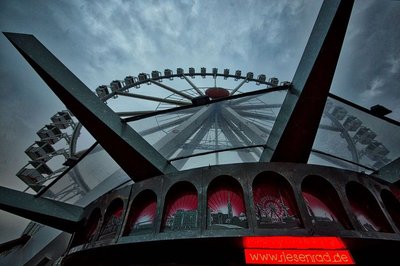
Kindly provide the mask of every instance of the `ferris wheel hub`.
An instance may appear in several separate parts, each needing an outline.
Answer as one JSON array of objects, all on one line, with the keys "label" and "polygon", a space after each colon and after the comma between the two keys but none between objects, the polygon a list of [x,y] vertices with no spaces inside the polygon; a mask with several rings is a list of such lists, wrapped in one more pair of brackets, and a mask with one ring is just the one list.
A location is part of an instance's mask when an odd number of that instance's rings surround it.
[{"label": "ferris wheel hub", "polygon": [[208,88],[205,92],[206,95],[212,99],[216,99],[221,98],[228,97],[230,94],[228,90],[224,88],[218,87],[211,87],[213,88]]}]

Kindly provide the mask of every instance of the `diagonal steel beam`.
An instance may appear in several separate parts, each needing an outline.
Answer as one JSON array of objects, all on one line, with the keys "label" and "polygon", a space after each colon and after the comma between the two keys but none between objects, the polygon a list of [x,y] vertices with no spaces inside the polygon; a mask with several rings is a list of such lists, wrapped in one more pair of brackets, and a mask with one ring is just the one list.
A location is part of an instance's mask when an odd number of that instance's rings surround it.
[{"label": "diagonal steel beam", "polygon": [[306,163],[308,160],[324,108],[336,67],[350,17],[354,0],[324,0],[322,6],[309,39],[302,57],[293,79],[291,90],[287,94],[267,142],[267,147],[261,156],[260,161],[280,161]]},{"label": "diagonal steel beam", "polygon": [[13,33],[3,33],[40,76],[65,105],[70,110],[92,135],[110,155],[133,180],[137,181],[171,172],[178,171],[168,161],[127,124],[121,120],[119,116],[114,112],[105,104],[81,81],[67,68],[42,44],[32,35]]},{"label": "diagonal steel beam", "polygon": [[78,228],[83,217],[83,208],[73,205],[57,201],[35,196],[8,188],[4,187],[0,187],[0,209],[34,221],[64,231],[71,233],[75,231]]}]

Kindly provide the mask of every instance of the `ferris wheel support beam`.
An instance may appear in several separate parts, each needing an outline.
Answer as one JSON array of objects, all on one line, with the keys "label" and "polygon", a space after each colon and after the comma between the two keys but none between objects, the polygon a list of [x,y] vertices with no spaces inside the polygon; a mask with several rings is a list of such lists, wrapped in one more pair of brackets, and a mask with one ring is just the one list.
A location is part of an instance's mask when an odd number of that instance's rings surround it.
[{"label": "ferris wheel support beam", "polygon": [[[230,120],[224,119],[224,122],[235,135],[237,135],[239,140],[247,146],[250,147],[255,146],[253,142],[245,135],[244,131],[240,128],[238,128],[238,125],[234,123],[234,122]],[[261,156],[261,151],[258,149],[253,149],[254,153],[259,157]],[[261,130],[258,125],[256,125],[258,129],[259,128]],[[263,145],[258,145],[261,146]]]},{"label": "ferris wheel support beam", "polygon": [[325,0],[322,5],[320,11],[298,67],[294,76],[291,90],[288,92],[266,144],[266,148],[261,156],[260,161],[275,161],[305,163],[308,161],[329,92],[350,17],[354,0]]},{"label": "ferris wheel support beam", "polygon": [[3,33],[57,96],[85,127],[89,132],[130,177],[134,181],[138,181],[160,175],[178,171],[164,157],[127,124],[121,120],[117,114],[101,100],[81,81],[67,68],[41,43],[32,35],[13,33]]},{"label": "ferris wheel support beam", "polygon": [[214,110],[214,106],[204,106],[198,111],[185,121],[154,144],[154,148],[167,158],[171,155],[185,143],[189,137],[193,135],[201,126],[211,115]]},{"label": "ferris wheel support beam", "polygon": [[[176,158],[180,158],[189,156],[193,154],[195,150],[199,145],[201,141],[204,137],[208,131],[212,124],[211,120],[207,119],[205,122],[194,136],[192,140],[190,140],[187,146],[187,148],[183,148],[176,157]],[[183,158],[185,159],[176,160],[174,164],[177,169],[182,169],[186,163],[189,159],[190,158]]]},{"label": "ferris wheel support beam", "polygon": [[[237,136],[233,133],[235,130],[234,128],[230,128],[226,121],[220,121],[221,126],[221,130],[223,133],[227,138],[234,146],[235,147],[239,147],[243,145],[242,143]],[[237,152],[239,156],[243,161],[244,162],[255,162],[256,160],[253,155],[250,154],[250,153],[243,150],[238,150]]]},{"label": "ferris wheel support beam", "polygon": [[247,120],[242,117],[234,110],[230,107],[226,106],[221,111],[221,113],[225,121],[231,121],[236,124],[238,128],[240,128],[241,131],[253,141],[252,145],[264,144],[265,140],[266,139],[262,136],[268,134],[267,132],[264,132],[259,129],[255,124],[251,123]]},{"label": "ferris wheel support beam", "polygon": [[160,124],[150,128],[140,131],[139,132],[142,136],[146,136],[153,133],[157,132],[161,130],[165,130],[174,126],[176,126],[180,124],[184,121],[190,117],[190,115],[186,115],[182,117],[165,123]]}]

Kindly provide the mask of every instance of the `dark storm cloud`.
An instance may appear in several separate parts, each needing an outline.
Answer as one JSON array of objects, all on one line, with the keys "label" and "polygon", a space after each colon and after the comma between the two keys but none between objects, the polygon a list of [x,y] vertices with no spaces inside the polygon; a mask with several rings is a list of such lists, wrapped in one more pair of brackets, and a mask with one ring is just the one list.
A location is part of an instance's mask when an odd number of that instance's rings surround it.
[{"label": "dark storm cloud", "polygon": [[315,0],[313,5],[309,5],[311,1],[277,1],[271,10],[267,10],[264,16],[269,18],[263,20],[257,31],[253,31],[250,37],[253,61],[263,65],[270,73],[286,80],[291,80],[293,76],[301,57],[319,10],[321,2]]},{"label": "dark storm cloud", "polygon": [[400,119],[400,90],[399,86],[400,74],[400,33],[399,26],[400,2],[396,1],[356,1],[355,8],[349,26],[341,58],[335,78],[333,92],[342,95],[355,102],[368,108],[373,105],[378,104],[384,105],[394,111],[390,116],[398,120]]}]

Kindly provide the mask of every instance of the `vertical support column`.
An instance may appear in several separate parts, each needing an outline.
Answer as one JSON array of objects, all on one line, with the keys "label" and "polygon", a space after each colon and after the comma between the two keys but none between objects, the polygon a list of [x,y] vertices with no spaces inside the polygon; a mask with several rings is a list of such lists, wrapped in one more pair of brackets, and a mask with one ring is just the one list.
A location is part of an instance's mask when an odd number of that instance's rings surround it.
[{"label": "vertical support column", "polygon": [[325,0],[320,11],[293,80],[292,86],[285,99],[280,112],[274,125],[269,138],[267,142],[267,146],[262,155],[259,161],[279,161],[305,163],[307,162],[310,154],[333,78],[353,6],[354,0]]}]

